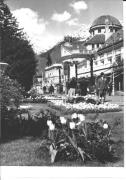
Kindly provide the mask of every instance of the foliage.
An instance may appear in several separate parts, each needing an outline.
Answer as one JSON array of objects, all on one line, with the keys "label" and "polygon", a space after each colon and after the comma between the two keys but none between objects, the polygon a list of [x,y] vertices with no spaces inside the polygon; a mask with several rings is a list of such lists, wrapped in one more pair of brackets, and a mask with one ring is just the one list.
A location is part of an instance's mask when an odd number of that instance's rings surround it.
[{"label": "foliage", "polygon": [[91,98],[81,97],[83,96],[79,96],[77,97],[69,97],[66,102],[69,103],[77,103],[84,102],[94,104],[100,104],[100,102],[99,101],[94,99],[90,97]]},{"label": "foliage", "polygon": [[[92,104],[91,102],[87,103],[85,102],[75,103],[77,104],[73,103],[74,104],[70,103],[61,103],[61,99],[59,102],[57,99],[57,102],[49,102],[49,107],[53,108],[54,109],[64,113],[65,114],[71,114],[75,112],[78,113],[83,113],[81,114],[87,113],[85,114],[90,113],[100,113],[113,112],[117,112],[122,110],[121,107],[120,107],[116,104],[107,103],[101,104]],[[93,101],[92,99],[91,101]]]},{"label": "foliage", "polygon": [[[6,76],[2,75],[1,74],[0,81],[0,97],[1,113],[1,117],[2,133],[4,130],[5,134],[7,130],[7,126],[3,126],[7,123],[8,124],[9,122],[10,127],[13,126],[15,126],[16,120],[14,123],[13,121],[15,118],[19,104],[20,104],[22,97],[23,99],[23,94],[24,90],[23,89],[20,85],[16,80],[13,80]],[[13,111],[10,113],[8,113],[9,108],[10,109],[13,108]],[[8,134],[9,132],[10,128],[9,130],[8,128]],[[17,129],[16,127],[15,131]]]},{"label": "foliage", "polygon": [[114,67],[114,71],[118,73],[120,72],[124,72],[124,59],[120,57],[122,56],[117,56],[115,61],[113,65]]},{"label": "foliage", "polygon": [[67,35],[69,36],[65,36],[64,38],[64,42],[68,42],[72,44],[73,43],[78,41],[80,39],[78,37],[74,37]]},{"label": "foliage", "polygon": [[34,74],[35,74],[36,62],[34,53],[29,41],[26,39],[25,34],[24,34],[22,29],[19,29],[17,21],[10,11],[9,7],[3,2],[0,2],[0,12],[1,32],[1,42],[2,40],[1,55],[2,61],[6,62],[10,65],[8,68],[7,72],[10,77],[17,80],[22,86],[24,86],[26,90],[30,89],[30,87],[31,87]]},{"label": "foliage", "polygon": [[80,159],[85,162],[87,160],[92,160],[96,159],[103,162],[112,160],[114,153],[111,143],[110,139],[112,130],[115,127],[110,127],[106,121],[98,119],[98,116],[95,121],[91,122],[86,121],[86,117],[83,115],[74,113],[69,120],[64,117],[59,117],[54,114],[49,115],[48,122],[47,120],[47,124],[49,127],[49,138],[51,141],[50,148],[51,162],[62,161],[66,160],[69,161]]},{"label": "foliage", "polygon": [[50,52],[47,52],[47,61],[46,65],[49,66],[53,65],[52,64],[51,54],[50,53],[52,52],[48,51]]},{"label": "foliage", "polygon": [[1,109],[7,108],[7,106],[13,106],[18,107],[23,96],[22,93],[23,95],[23,89],[20,85],[16,80],[13,80],[6,76],[1,75],[3,76],[0,77],[1,93]]},{"label": "foliage", "polygon": [[47,139],[48,132],[47,134],[48,128],[47,123],[46,123],[48,118],[46,110],[44,113],[43,110],[41,110],[33,116],[32,116],[29,110],[27,109],[16,109],[10,108],[12,109],[4,109],[4,113],[1,114],[2,124],[1,122],[2,127],[2,131],[1,136],[2,134],[2,139],[14,139],[20,137],[29,136],[38,137],[42,136],[43,138],[46,137]]}]

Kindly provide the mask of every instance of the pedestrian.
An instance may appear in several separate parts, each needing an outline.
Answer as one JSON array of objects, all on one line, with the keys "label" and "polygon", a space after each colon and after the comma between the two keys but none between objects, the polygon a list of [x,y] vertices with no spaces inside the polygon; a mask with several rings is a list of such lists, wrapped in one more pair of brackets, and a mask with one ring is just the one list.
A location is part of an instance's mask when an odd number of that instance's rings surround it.
[{"label": "pedestrian", "polygon": [[81,94],[81,89],[80,84],[81,83],[77,82],[76,93],[76,95],[80,96]]},{"label": "pedestrian", "polygon": [[51,85],[49,89],[49,93],[52,94],[54,93],[54,88],[52,84]]},{"label": "pedestrian", "polygon": [[112,83],[111,79],[108,83],[108,95],[111,96],[112,90]]},{"label": "pedestrian", "polygon": [[68,95],[70,97],[75,96],[76,84],[76,79],[73,77],[70,82],[69,84],[69,88]]},{"label": "pedestrian", "polygon": [[98,92],[96,93],[99,93],[99,98],[102,103],[104,103],[106,96],[106,88],[107,86],[106,81],[107,83],[105,76],[103,72],[102,72],[99,79],[97,81],[97,90]]},{"label": "pedestrian", "polygon": [[43,92],[45,95],[46,91],[46,86],[44,86],[43,88]]}]

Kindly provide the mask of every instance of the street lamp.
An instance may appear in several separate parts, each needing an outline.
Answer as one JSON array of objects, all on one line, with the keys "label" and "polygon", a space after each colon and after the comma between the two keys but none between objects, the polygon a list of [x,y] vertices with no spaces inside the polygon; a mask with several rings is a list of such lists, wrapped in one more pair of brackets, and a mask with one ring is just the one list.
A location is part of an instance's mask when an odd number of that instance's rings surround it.
[{"label": "street lamp", "polygon": [[[112,60],[112,96],[116,95],[115,94],[115,85],[114,72],[114,67],[115,57],[114,44],[114,36],[110,36],[112,37],[112,57],[113,55]],[[112,30],[113,28],[113,23],[112,25]]]}]

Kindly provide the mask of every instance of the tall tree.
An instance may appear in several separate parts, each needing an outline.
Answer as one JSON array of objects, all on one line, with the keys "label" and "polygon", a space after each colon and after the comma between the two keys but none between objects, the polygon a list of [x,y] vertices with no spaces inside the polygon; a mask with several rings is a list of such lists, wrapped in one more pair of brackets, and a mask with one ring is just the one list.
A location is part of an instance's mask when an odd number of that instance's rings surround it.
[{"label": "tall tree", "polygon": [[9,64],[8,68],[7,73],[12,79],[16,79],[21,85],[25,87],[26,90],[29,90],[31,86],[33,81],[33,77],[35,73],[36,67],[36,61],[34,52],[30,43],[26,38],[24,32],[23,34],[23,29],[19,29],[17,21],[10,11],[9,7],[2,1],[4,0],[0,1],[0,26],[1,32],[0,30],[1,42],[1,58],[3,62],[7,62]]},{"label": "tall tree", "polygon": [[49,53],[51,53],[50,50],[47,54],[47,61],[46,65],[49,66],[53,65],[52,64],[51,54]]}]

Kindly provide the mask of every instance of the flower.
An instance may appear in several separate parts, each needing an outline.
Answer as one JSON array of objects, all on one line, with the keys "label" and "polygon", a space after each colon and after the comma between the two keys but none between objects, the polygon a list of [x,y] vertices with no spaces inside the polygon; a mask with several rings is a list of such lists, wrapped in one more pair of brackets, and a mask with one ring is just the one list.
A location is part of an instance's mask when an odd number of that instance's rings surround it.
[{"label": "flower", "polygon": [[77,126],[81,124],[80,120],[78,123],[76,123]]},{"label": "flower", "polygon": [[49,127],[50,130],[54,130],[55,129],[55,125],[53,124],[52,123]]},{"label": "flower", "polygon": [[66,124],[66,120],[67,121],[64,117],[60,117],[61,124]]},{"label": "flower", "polygon": [[75,123],[74,122],[70,122],[70,129],[75,129]]},{"label": "flower", "polygon": [[79,116],[75,113],[73,113],[71,116],[72,119],[75,119]]},{"label": "flower", "polygon": [[82,114],[78,114],[78,116],[80,120],[81,121],[85,121],[85,116]]},{"label": "flower", "polygon": [[104,123],[103,127],[104,129],[108,129],[108,124]]},{"label": "flower", "polygon": [[52,125],[52,121],[51,120],[47,120],[47,124],[48,126]]}]

